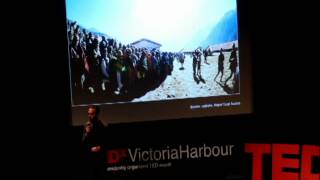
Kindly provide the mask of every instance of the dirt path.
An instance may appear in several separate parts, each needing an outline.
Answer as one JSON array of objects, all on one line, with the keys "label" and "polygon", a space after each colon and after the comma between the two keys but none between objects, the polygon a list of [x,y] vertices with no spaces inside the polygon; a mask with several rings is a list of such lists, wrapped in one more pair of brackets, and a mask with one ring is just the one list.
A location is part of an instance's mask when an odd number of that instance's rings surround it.
[{"label": "dirt path", "polygon": [[[167,77],[163,84],[156,89],[147,93],[142,97],[134,99],[132,102],[161,100],[190,98],[201,97],[215,96],[228,95],[218,83],[213,80],[216,75],[218,70],[218,57],[219,53],[215,53],[213,56],[209,56],[207,60],[209,64],[204,63],[204,58],[202,55],[201,72],[202,76],[205,81],[205,83],[202,82],[196,83],[193,78],[192,62],[192,58],[187,54],[184,65],[184,70],[180,70],[181,65],[175,58],[174,62],[174,68],[172,72],[172,75]],[[224,75],[222,79],[223,82],[228,77],[230,72],[229,67],[229,60],[230,52],[224,52],[225,59],[224,62]],[[216,80],[220,80],[220,75],[219,75]]]}]

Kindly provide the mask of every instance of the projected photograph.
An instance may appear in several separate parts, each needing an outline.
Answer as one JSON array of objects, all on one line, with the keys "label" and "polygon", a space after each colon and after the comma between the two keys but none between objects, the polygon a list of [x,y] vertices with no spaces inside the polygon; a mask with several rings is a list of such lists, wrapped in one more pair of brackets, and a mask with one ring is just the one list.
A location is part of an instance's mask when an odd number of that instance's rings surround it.
[{"label": "projected photograph", "polygon": [[132,0],[128,1],[120,0],[66,0],[67,28],[69,50],[70,89],[71,89],[72,106],[81,106],[91,104],[117,104],[141,102],[163,101],[185,99],[226,96],[240,94],[240,78],[239,59],[237,5],[236,0]]}]

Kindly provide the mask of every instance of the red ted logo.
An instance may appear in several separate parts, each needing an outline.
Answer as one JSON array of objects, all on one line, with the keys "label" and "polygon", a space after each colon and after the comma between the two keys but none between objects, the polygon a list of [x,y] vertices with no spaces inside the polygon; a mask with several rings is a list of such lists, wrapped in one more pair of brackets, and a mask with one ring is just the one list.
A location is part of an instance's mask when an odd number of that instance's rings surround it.
[{"label": "red ted logo", "polygon": [[128,153],[127,154],[128,150],[126,149],[114,149],[116,150],[111,150],[107,151],[107,163],[110,164],[115,164],[119,163],[122,159],[126,158]]},{"label": "red ted logo", "polygon": [[[320,180],[320,173],[312,173],[312,159],[315,157],[320,157],[320,146],[312,145],[308,145],[288,144],[245,144],[245,152],[252,154],[252,180],[262,180],[263,176],[263,168],[264,164],[263,161],[263,155],[267,154],[271,154],[272,162],[272,180]],[[284,172],[283,169],[288,168],[299,169],[300,167],[300,172]],[[283,155],[301,155],[300,159],[296,158],[284,158]]]}]

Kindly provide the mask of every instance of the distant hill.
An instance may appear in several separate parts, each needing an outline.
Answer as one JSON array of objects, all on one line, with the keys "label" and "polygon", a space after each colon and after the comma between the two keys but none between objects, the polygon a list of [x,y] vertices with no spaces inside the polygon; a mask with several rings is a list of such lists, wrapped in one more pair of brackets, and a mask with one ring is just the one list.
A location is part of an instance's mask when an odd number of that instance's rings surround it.
[{"label": "distant hill", "polygon": [[107,38],[111,38],[109,35],[102,33],[98,30],[94,28],[90,28],[85,30],[94,34],[94,35],[105,36]]},{"label": "distant hill", "polygon": [[192,37],[188,43],[183,47],[183,51],[191,51],[198,47],[206,48],[206,47],[214,45],[222,44],[235,41],[238,40],[238,35],[237,14],[236,10],[231,10],[224,14],[224,16],[219,20],[217,24],[209,25],[200,30],[199,31],[196,35],[197,36]]},{"label": "distant hill", "polygon": [[[104,33],[103,33],[100,31],[94,28],[86,28],[82,25],[78,23],[76,24],[79,25],[81,31],[81,33],[84,28],[88,34],[88,32],[91,32],[93,35],[104,36],[107,38],[111,38],[112,37],[108,35]],[[70,20],[68,18],[68,22],[71,23],[75,22],[76,21]]]},{"label": "distant hill", "polygon": [[206,47],[210,45],[219,44],[227,42],[234,41],[238,39],[238,31],[237,18],[237,14],[236,10],[232,10],[228,12],[227,12],[221,19],[213,28],[209,34],[205,41],[202,42],[202,47]]}]

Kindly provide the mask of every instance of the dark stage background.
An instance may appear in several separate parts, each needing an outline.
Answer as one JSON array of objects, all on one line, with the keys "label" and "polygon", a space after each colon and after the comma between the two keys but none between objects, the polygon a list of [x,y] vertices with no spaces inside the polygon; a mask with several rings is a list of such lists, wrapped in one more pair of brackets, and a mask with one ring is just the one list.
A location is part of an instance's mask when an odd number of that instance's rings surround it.
[{"label": "dark stage background", "polygon": [[[319,145],[319,132],[317,106],[310,103],[310,101],[317,103],[318,95],[317,89],[314,85],[315,71],[305,69],[309,67],[300,66],[305,59],[310,60],[297,50],[299,38],[294,38],[288,35],[288,31],[298,32],[294,29],[296,24],[289,19],[294,12],[281,13],[283,9],[271,2],[258,2],[251,0],[239,0],[240,33],[242,37],[250,40],[252,54],[253,88],[253,113],[246,115],[240,115],[173,120],[109,125],[107,141],[111,147],[141,146],[146,145],[153,147],[161,146],[165,144],[215,144],[219,143],[224,144],[232,143],[239,145],[238,155],[244,152],[242,147],[246,143],[263,143],[306,144]],[[33,55],[42,58],[37,58],[35,77],[45,74],[45,81],[40,79],[35,85],[39,88],[32,95],[38,96],[37,109],[41,114],[34,115],[38,121],[37,126],[41,130],[36,136],[43,134],[49,134],[48,138],[41,140],[40,150],[35,152],[42,157],[43,164],[52,164],[43,166],[46,176],[68,179],[76,179],[80,166],[78,162],[78,146],[80,131],[80,127],[70,126],[70,94],[68,80],[67,44],[65,28],[65,12],[63,0],[45,3],[38,16],[44,15],[47,20],[40,20],[37,24],[39,34],[42,38],[36,42],[40,49]],[[215,161],[205,160],[194,161],[186,160],[179,161],[175,167],[164,170],[151,170],[134,173],[124,173],[116,177],[120,179],[142,178],[151,179],[159,179],[193,177],[200,179],[206,177],[220,179],[226,178],[228,174],[239,175],[238,179],[250,179],[251,173],[250,157],[237,155],[230,160]],[[319,158],[314,163],[319,173]],[[265,173],[265,179],[270,179],[271,173]],[[281,26],[276,23],[287,24]],[[271,171],[267,167],[266,172]]]}]

